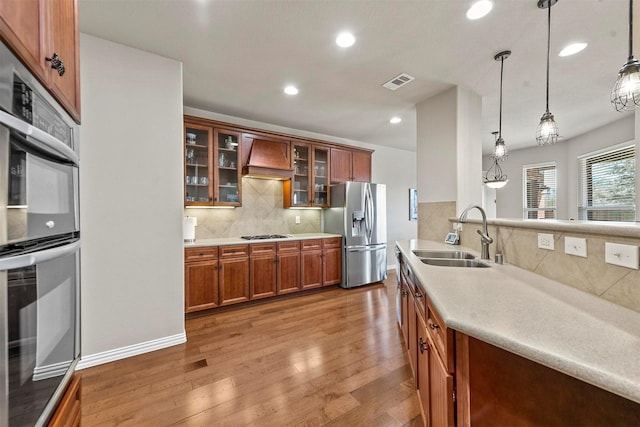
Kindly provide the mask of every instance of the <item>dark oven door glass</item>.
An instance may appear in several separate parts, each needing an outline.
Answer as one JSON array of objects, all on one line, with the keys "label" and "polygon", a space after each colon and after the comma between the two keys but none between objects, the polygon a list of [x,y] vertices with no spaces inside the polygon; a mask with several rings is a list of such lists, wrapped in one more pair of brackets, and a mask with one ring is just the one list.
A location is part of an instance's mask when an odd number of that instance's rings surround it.
[{"label": "dark oven door glass", "polygon": [[0,370],[5,376],[0,383],[0,404],[8,407],[0,407],[0,425],[19,426],[32,426],[42,417],[50,416],[52,407],[57,400],[52,397],[61,393],[75,359],[79,353],[78,326],[79,241],[61,246],[29,254],[0,259],[0,301],[3,305],[0,310],[0,351]]}]

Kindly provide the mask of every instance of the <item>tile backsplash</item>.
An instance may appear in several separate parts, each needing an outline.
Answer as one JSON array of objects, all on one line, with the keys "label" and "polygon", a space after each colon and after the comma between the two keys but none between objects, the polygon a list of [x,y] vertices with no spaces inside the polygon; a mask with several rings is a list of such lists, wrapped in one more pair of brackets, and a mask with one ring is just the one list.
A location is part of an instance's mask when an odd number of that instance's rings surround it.
[{"label": "tile backsplash", "polygon": [[[263,179],[242,178],[242,207],[230,209],[184,208],[185,216],[196,217],[198,225],[195,230],[196,240],[203,239],[229,237],[238,237],[242,235],[265,234],[289,234],[321,232],[321,210],[309,209],[283,209],[283,181]],[[300,216],[300,224],[296,224],[296,216]]]},{"label": "tile backsplash", "polygon": [[[511,264],[592,294],[640,313],[640,271],[605,263],[604,242],[612,242],[640,246],[640,239],[636,238],[612,236],[584,233],[553,231],[542,229],[535,229],[490,225],[488,234],[495,240],[490,246],[491,259],[497,252],[503,254],[504,262]],[[480,252],[480,239],[476,231],[482,227],[478,224],[468,223],[463,225],[461,236],[461,244]],[[575,237],[587,239],[587,258],[566,254],[564,250],[564,237]],[[539,249],[537,237],[538,233],[553,234],[555,250]]]},{"label": "tile backsplash", "polygon": [[[502,253],[505,262],[592,294],[629,309],[640,312],[640,271],[605,263],[605,242],[619,243],[640,246],[640,237],[623,237],[586,233],[562,231],[552,231],[546,228],[523,228],[515,226],[489,225],[489,235],[495,240],[490,246],[490,255],[492,260],[496,253]],[[453,223],[448,219],[456,217],[456,201],[449,202],[428,202],[419,204],[418,238],[443,242],[446,233],[453,229]],[[481,225],[476,223],[465,223],[460,234],[460,244],[481,253],[480,238],[475,230],[481,229]],[[564,237],[575,237],[587,239],[587,258],[564,253]],[[538,249],[538,233],[553,234],[555,250]]]}]

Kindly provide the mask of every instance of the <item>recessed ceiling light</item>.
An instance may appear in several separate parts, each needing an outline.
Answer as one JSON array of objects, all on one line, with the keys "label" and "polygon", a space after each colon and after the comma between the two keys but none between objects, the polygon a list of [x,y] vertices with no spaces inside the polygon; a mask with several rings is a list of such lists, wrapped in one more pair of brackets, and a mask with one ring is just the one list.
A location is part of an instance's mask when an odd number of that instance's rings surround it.
[{"label": "recessed ceiling light", "polygon": [[336,44],[339,46],[344,48],[352,46],[355,42],[355,38],[354,35],[348,32],[342,32],[337,36],[336,40]]},{"label": "recessed ceiling light", "polygon": [[289,95],[294,95],[298,94],[299,91],[296,86],[290,85],[284,88],[284,92]]},{"label": "recessed ceiling light", "polygon": [[472,6],[467,10],[466,15],[468,19],[473,20],[479,19],[483,17],[488,14],[491,10],[493,6],[493,2],[489,0],[479,0],[472,4]]},{"label": "recessed ceiling light", "polygon": [[402,118],[395,116],[397,117],[393,117],[389,120],[391,124],[397,124],[401,122],[402,122]]},{"label": "recessed ceiling light", "polygon": [[559,56],[563,57],[572,55],[577,53],[583,50],[587,47],[587,43],[581,42],[577,43],[575,43],[568,45],[562,49],[559,53]]}]

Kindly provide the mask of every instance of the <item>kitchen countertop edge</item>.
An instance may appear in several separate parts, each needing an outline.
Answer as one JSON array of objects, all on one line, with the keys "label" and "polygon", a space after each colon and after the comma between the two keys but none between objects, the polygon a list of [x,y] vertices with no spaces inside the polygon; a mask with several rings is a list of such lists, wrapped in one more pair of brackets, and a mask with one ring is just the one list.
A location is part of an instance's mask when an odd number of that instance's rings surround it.
[{"label": "kitchen countertop edge", "polygon": [[219,238],[209,239],[198,239],[194,242],[184,242],[184,248],[190,248],[212,246],[236,245],[241,244],[264,243],[278,242],[296,240],[322,239],[336,237],[342,237],[341,235],[328,233],[300,233],[298,234],[286,234],[287,238],[267,239],[263,239],[249,240],[238,237]]},{"label": "kitchen countertop edge", "polygon": [[634,356],[640,353],[640,314],[574,288],[514,266],[491,264],[491,268],[462,268],[440,267],[423,264],[411,251],[415,249],[462,250],[478,255],[476,251],[460,246],[452,247],[443,243],[421,240],[406,240],[396,242],[434,307],[439,313],[448,327],[633,401],[640,403],[640,369]]}]

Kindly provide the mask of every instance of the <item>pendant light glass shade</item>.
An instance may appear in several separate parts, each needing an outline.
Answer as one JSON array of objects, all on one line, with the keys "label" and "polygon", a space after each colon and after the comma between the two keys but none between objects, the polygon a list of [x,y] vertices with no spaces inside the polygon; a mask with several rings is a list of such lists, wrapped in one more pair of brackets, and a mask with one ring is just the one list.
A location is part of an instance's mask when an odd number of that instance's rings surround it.
[{"label": "pendant light glass shade", "polygon": [[507,176],[502,171],[498,163],[500,160],[496,156],[496,152],[500,152],[504,148],[505,156],[502,158],[506,157],[506,147],[503,140],[498,137],[499,132],[497,131],[492,132],[492,133],[496,139],[496,143],[494,149],[494,151],[491,156],[493,159],[493,164],[486,173],[483,180],[484,184],[491,188],[501,188],[505,186],[508,181]]},{"label": "pendant light glass shade", "polygon": [[497,135],[493,152],[491,156],[494,160],[499,161],[503,161],[508,155],[508,151],[505,143],[503,138],[501,134],[502,116],[502,100],[503,78],[504,60],[510,56],[511,52],[510,50],[500,52],[494,56],[494,59],[501,62],[500,87],[499,122],[499,132],[493,132],[494,136]]},{"label": "pendant light glass shade", "polygon": [[493,164],[486,173],[483,182],[487,187],[496,189],[504,187],[508,181],[507,175],[503,173],[499,165],[497,160],[494,159],[494,163]]},{"label": "pendant light glass shade", "polygon": [[640,105],[640,61],[634,58],[632,51],[633,45],[633,0],[629,0],[629,56],[627,61],[619,72],[618,77],[611,94],[611,102],[616,111],[629,111],[633,110]]},{"label": "pendant light glass shade", "polygon": [[542,116],[536,132],[536,140],[538,145],[546,145],[555,144],[558,139],[559,131],[553,115],[549,110],[549,72],[550,50],[550,34],[551,12],[551,7],[559,0],[538,0],[537,4],[539,8],[544,8],[548,9],[548,31],[547,54],[546,79],[546,111]]}]

